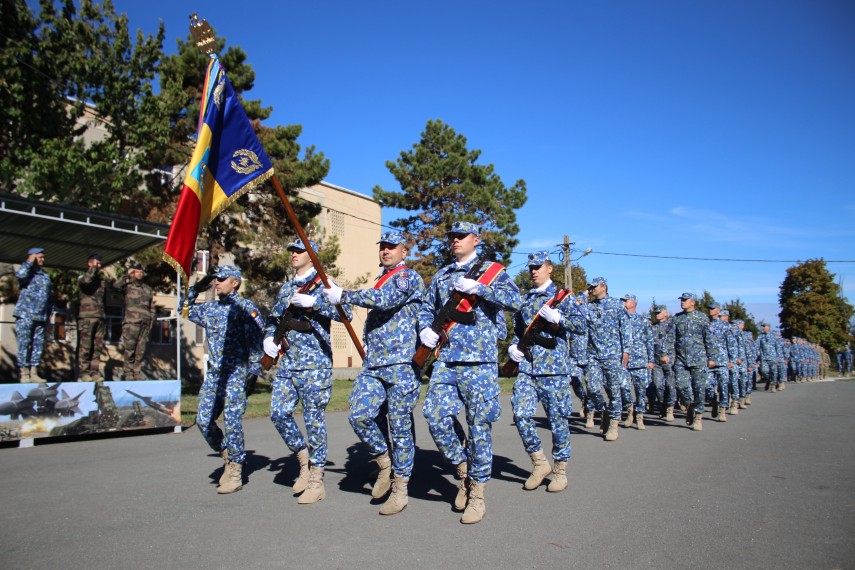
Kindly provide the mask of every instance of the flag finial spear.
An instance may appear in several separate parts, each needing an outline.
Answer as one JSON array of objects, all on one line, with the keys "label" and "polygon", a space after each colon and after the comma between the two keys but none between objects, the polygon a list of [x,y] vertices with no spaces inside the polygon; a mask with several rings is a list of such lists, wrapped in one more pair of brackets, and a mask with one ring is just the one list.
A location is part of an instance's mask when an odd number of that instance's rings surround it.
[{"label": "flag finial spear", "polygon": [[193,12],[189,17],[191,23],[189,29],[196,43],[197,48],[203,53],[210,56],[216,49],[214,31],[204,18],[200,22],[197,13]]}]

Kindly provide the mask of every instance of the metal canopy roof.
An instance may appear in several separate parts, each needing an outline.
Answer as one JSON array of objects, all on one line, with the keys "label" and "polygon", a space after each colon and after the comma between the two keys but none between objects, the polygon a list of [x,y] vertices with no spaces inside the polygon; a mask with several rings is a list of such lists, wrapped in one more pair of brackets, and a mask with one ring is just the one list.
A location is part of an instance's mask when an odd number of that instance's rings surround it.
[{"label": "metal canopy roof", "polygon": [[85,269],[87,258],[92,253],[99,253],[102,257],[102,265],[106,267],[135,253],[160,243],[166,239],[169,227],[162,224],[157,224],[80,208],[48,203],[0,193],[0,262],[11,263],[20,263],[26,259],[28,249],[41,246],[45,251],[45,266],[49,268],[74,269]]}]

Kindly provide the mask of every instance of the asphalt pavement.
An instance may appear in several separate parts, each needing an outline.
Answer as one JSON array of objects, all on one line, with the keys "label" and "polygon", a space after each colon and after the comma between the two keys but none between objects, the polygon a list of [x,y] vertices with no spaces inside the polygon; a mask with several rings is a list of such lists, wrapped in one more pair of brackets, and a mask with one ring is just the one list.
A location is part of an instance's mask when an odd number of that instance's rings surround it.
[{"label": "asphalt pavement", "polygon": [[[585,430],[583,420],[572,419],[573,455],[568,468],[569,489],[557,494],[521,489],[531,465],[513,423],[509,399],[503,398],[503,415],[495,425],[493,479],[486,488],[487,515],[479,525],[462,525],[450,506],[457,488],[451,470],[437,452],[418,408],[416,470],[411,481],[409,506],[400,514],[384,518],[370,495],[372,463],[347,422],[347,413],[328,413],[330,449],[324,502],[299,506],[289,489],[299,467],[268,420],[245,421],[248,481],[241,492],[221,497],[215,491],[223,462],[207,448],[195,426],[182,434],[156,434],[0,449],[0,477],[3,493],[0,533],[0,562],[3,568],[366,568],[761,568],[853,568],[855,560],[855,382],[821,382],[788,386],[784,393],[754,392],[752,406],[723,424],[705,419],[703,432],[691,432],[680,417],[672,424],[649,419],[646,431],[621,428],[617,442],[604,442],[596,429]],[[549,432],[541,430],[549,456]]]}]

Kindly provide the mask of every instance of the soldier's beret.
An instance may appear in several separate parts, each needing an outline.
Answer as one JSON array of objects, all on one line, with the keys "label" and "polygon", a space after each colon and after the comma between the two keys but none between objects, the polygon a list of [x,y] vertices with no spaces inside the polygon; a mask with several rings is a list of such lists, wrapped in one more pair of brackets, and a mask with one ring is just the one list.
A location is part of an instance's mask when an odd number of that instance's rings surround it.
[{"label": "soldier's beret", "polygon": [[606,278],[602,277],[597,277],[590,279],[587,284],[589,288],[594,287],[600,285],[607,285],[607,281]]},{"label": "soldier's beret", "polygon": [[479,226],[473,223],[469,222],[458,221],[453,223],[450,230],[445,235],[454,234],[472,234],[479,237]]},{"label": "soldier's beret", "polygon": [[44,249],[40,247],[33,247],[28,250],[27,254],[29,255],[43,253]]},{"label": "soldier's beret", "polygon": [[382,234],[377,244],[387,243],[394,245],[406,244],[405,238],[402,232],[396,231],[390,231]]},{"label": "soldier's beret", "polygon": [[548,251],[536,251],[528,255],[528,266],[539,266],[543,265],[546,261],[551,261]]},{"label": "soldier's beret", "polygon": [[628,293],[619,298],[621,301],[632,300],[637,300],[636,296],[633,294]]},{"label": "soldier's beret", "polygon": [[697,300],[697,296],[693,293],[689,292],[685,292],[678,298],[681,300],[685,300],[690,299]]},{"label": "soldier's beret", "polygon": [[[286,247],[287,251],[306,251],[306,248],[303,242],[298,238]],[[317,243],[313,240],[309,240],[310,245],[313,250],[317,252],[319,248]]]},{"label": "soldier's beret", "polygon": [[222,266],[218,267],[214,275],[217,279],[224,279],[228,277],[235,277],[242,280],[242,275],[240,269],[234,266],[226,265]]}]

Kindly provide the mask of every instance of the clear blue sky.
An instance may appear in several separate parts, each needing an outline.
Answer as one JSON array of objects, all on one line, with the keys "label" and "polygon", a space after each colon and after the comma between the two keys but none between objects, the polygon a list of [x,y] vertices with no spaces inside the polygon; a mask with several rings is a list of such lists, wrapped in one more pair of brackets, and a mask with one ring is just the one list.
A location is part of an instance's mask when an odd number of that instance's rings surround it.
[{"label": "clear blue sky", "polygon": [[[677,310],[680,292],[709,290],[719,302],[740,297],[758,318],[777,320],[777,292],[789,263],[704,262],[612,256],[601,252],[691,257],[791,260],[821,257],[831,260],[855,260],[855,4],[849,0],[562,1],[306,2],[247,2],[160,0],[116,0],[117,10],[129,13],[132,28],[153,33],[160,18],[167,26],[166,51],[175,51],[175,38],[186,36],[189,12],[199,11],[230,44],[243,47],[258,76],[249,96],[275,107],[269,124],[303,124],[302,145],[315,144],[333,163],[327,181],[370,195],[374,185],[398,189],[384,164],[415,144],[428,119],[442,119],[469,140],[508,185],[521,177],[528,185],[528,203],[517,213],[521,230],[512,274],[524,266],[525,252],[557,245],[567,233],[579,248],[595,250],[581,262],[589,276],[605,275],[615,296],[633,291],[644,309],[653,297]],[[855,300],[855,264],[829,264],[843,278],[846,295]],[[397,216],[385,212],[384,224]]]}]

